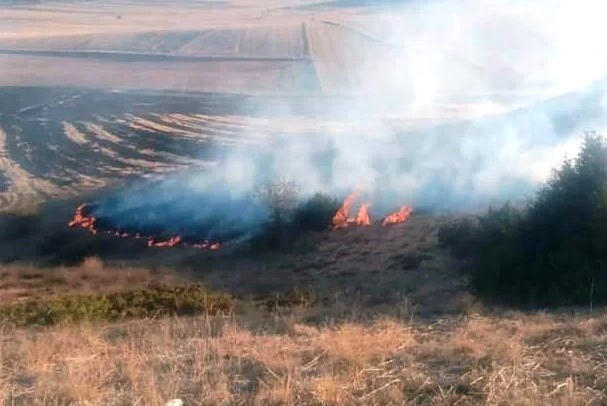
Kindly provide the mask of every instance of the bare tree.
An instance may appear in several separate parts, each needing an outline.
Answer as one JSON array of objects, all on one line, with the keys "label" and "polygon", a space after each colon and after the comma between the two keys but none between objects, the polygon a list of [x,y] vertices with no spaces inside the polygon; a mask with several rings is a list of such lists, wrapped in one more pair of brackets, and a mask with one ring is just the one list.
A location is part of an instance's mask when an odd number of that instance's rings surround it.
[{"label": "bare tree", "polygon": [[283,225],[287,220],[291,218],[298,202],[300,187],[294,180],[281,179],[265,182],[256,188],[255,195],[260,201],[267,205],[271,211],[273,220],[277,226]]}]

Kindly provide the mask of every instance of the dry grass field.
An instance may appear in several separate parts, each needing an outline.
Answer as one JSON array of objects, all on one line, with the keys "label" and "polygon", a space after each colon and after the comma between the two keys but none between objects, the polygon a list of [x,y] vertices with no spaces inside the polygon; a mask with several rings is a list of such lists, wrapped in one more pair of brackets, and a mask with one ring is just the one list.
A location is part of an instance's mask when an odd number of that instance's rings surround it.
[{"label": "dry grass field", "polygon": [[357,306],[388,306],[406,301],[416,306],[418,312],[425,315],[456,313],[467,305],[466,280],[458,271],[458,265],[437,243],[438,228],[447,218],[431,215],[415,215],[406,223],[383,228],[379,224],[368,227],[307,235],[286,250],[251,253],[237,246],[212,252],[183,247],[169,249],[148,248],[145,241],[132,239],[119,239],[113,236],[93,235],[84,230],[69,230],[63,222],[36,224],[22,232],[5,230],[1,241],[0,260],[10,263],[0,269],[0,297],[6,301],[67,293],[103,292],[147,287],[152,283],[173,283],[201,281],[214,290],[228,292],[243,298],[272,295],[298,289],[313,292],[321,300],[347,300]]},{"label": "dry grass field", "polygon": [[31,298],[54,297],[69,293],[85,294],[99,292],[109,293],[122,291],[126,289],[139,289],[161,284],[178,284],[187,281],[185,275],[180,276],[166,270],[153,270],[141,268],[108,267],[97,257],[88,257],[79,267],[61,267],[48,269],[20,264],[16,265],[4,265],[0,270],[0,303],[7,304],[22,302]]},{"label": "dry grass field", "polygon": [[472,315],[429,321],[419,321],[405,310],[400,316],[361,317],[344,308],[334,307],[330,313],[317,309],[294,309],[269,315],[250,313],[224,316],[136,321],[110,325],[86,325],[45,329],[3,330],[1,334],[1,358],[0,394],[6,404],[123,404],[158,405],[178,397],[187,405],[253,404],[266,405],[292,404],[313,405],[487,404],[492,405],[601,405],[607,403],[606,332],[607,321],[602,314],[573,316],[512,314],[499,317]]}]

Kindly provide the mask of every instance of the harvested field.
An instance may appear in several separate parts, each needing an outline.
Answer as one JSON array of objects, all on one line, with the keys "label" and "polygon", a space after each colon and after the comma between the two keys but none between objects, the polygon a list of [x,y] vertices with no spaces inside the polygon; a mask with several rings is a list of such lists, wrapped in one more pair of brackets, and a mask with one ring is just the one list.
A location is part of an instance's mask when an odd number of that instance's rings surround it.
[{"label": "harvested field", "polygon": [[386,77],[381,66],[398,63],[398,47],[354,29],[333,21],[316,21],[306,26],[310,45],[310,53],[315,64],[318,79],[325,94],[338,94],[352,92],[389,92],[390,86],[394,84],[391,77]]},{"label": "harvested field", "polygon": [[133,58],[157,56],[159,61],[164,57],[173,57],[176,61],[181,57],[227,59],[278,59],[293,60],[309,58],[303,23],[276,23],[276,25],[252,25],[248,27],[231,27],[203,30],[163,31],[144,31],[140,33],[124,33],[112,34],[94,33],[86,35],[59,36],[36,38],[9,38],[0,40],[0,48],[6,50],[19,50],[24,54],[28,52],[55,52],[59,54],[105,54],[109,57],[116,53],[116,57],[123,55],[126,60],[130,54]]},{"label": "harvested field", "polygon": [[239,93],[246,89],[253,93],[263,94],[274,93],[276,89],[281,89],[287,94],[298,94],[304,87],[314,88],[316,80],[309,63],[285,60],[271,61],[255,60],[219,61],[198,62],[194,61],[142,62],[132,62],[122,63],[105,60],[95,60],[89,57],[79,59],[68,57],[8,55],[0,55],[0,62],[5,70],[0,81],[0,85],[9,86],[31,85],[36,86],[65,86],[96,87],[102,85],[111,88],[149,89]]},{"label": "harvested field", "polygon": [[[324,30],[324,24],[315,24],[318,12],[286,12],[279,7],[226,4],[215,3],[199,4],[197,8],[184,2],[183,7],[165,9],[159,5],[145,5],[137,2],[124,6],[101,4],[77,4],[67,8],[61,4],[27,7],[8,7],[3,20],[13,29],[0,33],[0,60],[3,66],[0,85],[8,86],[21,85],[111,87],[261,94],[293,94],[343,91],[348,88],[337,87],[336,76],[349,66],[354,71],[357,65],[335,45],[344,39],[353,48],[367,47],[351,30]],[[334,72],[324,67],[330,59],[341,61],[342,71]],[[166,16],[161,22],[153,19],[160,15]],[[348,83],[350,89],[358,83]],[[323,46],[324,41],[333,45]],[[311,53],[311,45],[317,50]]]},{"label": "harvested field", "polygon": [[[208,168],[222,152],[237,147],[249,148],[260,147],[277,135],[315,133],[331,127],[331,121],[317,122],[310,118],[275,117],[254,114],[258,102],[239,96],[186,96],[137,93],[116,93],[85,90],[68,90],[37,88],[3,88],[0,92],[0,104],[2,111],[0,118],[0,170],[3,174],[0,211],[15,210],[56,197],[68,197],[115,183],[121,180],[182,169]],[[272,110],[273,100],[265,100],[260,105]]]},{"label": "harvested field", "polygon": [[0,25],[10,27],[0,34],[1,86],[19,86],[23,85],[109,87],[284,95],[303,94],[320,94],[329,95],[391,92],[395,83],[404,80],[385,73],[386,67],[397,67],[403,64],[404,48],[386,33],[380,33],[385,18],[390,16],[390,10],[379,11],[337,7],[301,8],[316,1],[289,2],[289,6],[268,1],[258,4],[245,1],[198,3],[180,2],[173,8],[133,1],[126,5],[91,2],[66,5],[58,3],[24,7],[5,7]]}]

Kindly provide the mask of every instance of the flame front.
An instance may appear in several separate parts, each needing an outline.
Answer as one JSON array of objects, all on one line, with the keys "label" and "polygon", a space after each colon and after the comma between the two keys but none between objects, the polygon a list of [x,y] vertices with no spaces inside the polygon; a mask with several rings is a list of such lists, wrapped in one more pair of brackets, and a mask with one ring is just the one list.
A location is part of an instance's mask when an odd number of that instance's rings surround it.
[{"label": "flame front", "polygon": [[370,204],[368,203],[364,203],[366,204],[361,205],[355,220],[355,224],[361,226],[367,226],[371,225],[371,222],[369,214],[369,210]]},{"label": "flame front", "polygon": [[[199,249],[218,250],[222,245],[218,242],[205,241],[202,243],[185,243],[180,235],[174,235],[167,240],[157,240],[151,236],[147,236],[147,243],[148,247],[164,247],[187,246]],[[90,208],[86,203],[77,207],[74,215],[68,224],[70,228],[83,228],[96,235],[100,231],[96,217],[87,213]],[[113,235],[120,238],[127,238],[132,237],[136,239],[145,238],[138,232],[132,235],[128,233],[118,230],[106,230],[105,233],[109,235]]]},{"label": "flame front", "polygon": [[152,238],[148,238],[148,246],[151,247],[173,247],[181,244],[182,240],[180,235],[175,235],[165,241],[156,241]]},{"label": "flame front", "polygon": [[71,228],[79,227],[84,228],[88,230],[93,234],[97,234],[97,221],[96,217],[91,215],[85,214],[89,205],[85,203],[77,207],[74,215],[72,219],[68,224]]},{"label": "flame front", "polygon": [[[145,237],[139,232],[130,234],[121,230],[99,230],[97,217],[91,214],[91,208],[86,204],[82,204],[76,208],[74,216],[68,224],[72,228],[83,228],[94,234],[101,232],[121,238],[131,238],[140,239],[147,238],[147,245],[150,247],[164,247],[187,246],[199,249],[208,250],[219,250],[222,246],[219,242],[206,240],[201,243],[189,243],[185,241],[181,235],[176,234],[166,240],[158,240],[150,236]],[[357,213],[356,217],[350,219],[349,214],[352,207],[359,195],[359,191],[356,190],[345,198],[343,203],[332,218],[332,226],[333,230],[346,228],[351,225],[362,226],[368,226],[372,225],[369,211],[371,204],[367,202],[361,205]],[[413,208],[409,206],[402,206],[398,211],[386,217],[382,222],[382,226],[399,223],[407,221],[413,212]]]},{"label": "flame front", "polygon": [[399,223],[407,221],[413,212],[412,207],[408,206],[402,206],[399,211],[390,215],[383,220],[382,226],[387,226],[385,225]]},{"label": "flame front", "polygon": [[347,196],[342,205],[338,210],[334,216],[332,220],[333,229],[339,229],[348,227],[349,212],[351,207],[358,196],[358,191],[354,191],[354,192]]},{"label": "flame front", "polygon": [[217,249],[221,248],[221,244],[217,242],[213,243],[207,241],[201,244],[193,244],[193,247],[201,249],[219,250]]},{"label": "flame front", "polygon": [[[359,195],[359,190],[357,189],[345,198],[341,206],[332,218],[332,229],[334,230],[346,228],[351,224],[359,226],[369,226],[372,224],[369,213],[369,209],[371,205],[368,201],[361,205],[355,218],[349,218],[349,212]],[[382,226],[399,223],[407,221],[413,212],[413,208],[405,205],[401,207],[398,211],[386,217],[382,222]]]}]

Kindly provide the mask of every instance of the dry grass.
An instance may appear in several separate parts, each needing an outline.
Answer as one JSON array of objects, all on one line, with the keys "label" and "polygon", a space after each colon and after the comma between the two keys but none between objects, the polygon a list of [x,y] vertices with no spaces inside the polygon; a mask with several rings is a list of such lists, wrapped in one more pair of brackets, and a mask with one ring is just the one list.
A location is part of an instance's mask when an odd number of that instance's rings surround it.
[{"label": "dry grass", "polygon": [[607,403],[607,315],[562,317],[542,314],[502,317],[474,316],[413,324],[399,319],[382,317],[371,320],[334,321],[318,324],[305,323],[308,310],[294,310],[286,314],[252,320],[255,316],[250,314],[241,321],[238,317],[216,318],[205,317],[147,320],[117,324],[2,331],[0,395],[7,404],[124,404],[155,405],[180,397],[186,405],[201,404],[358,404],[363,405],[406,404],[476,404],[533,405],[537,404],[598,405]]}]

